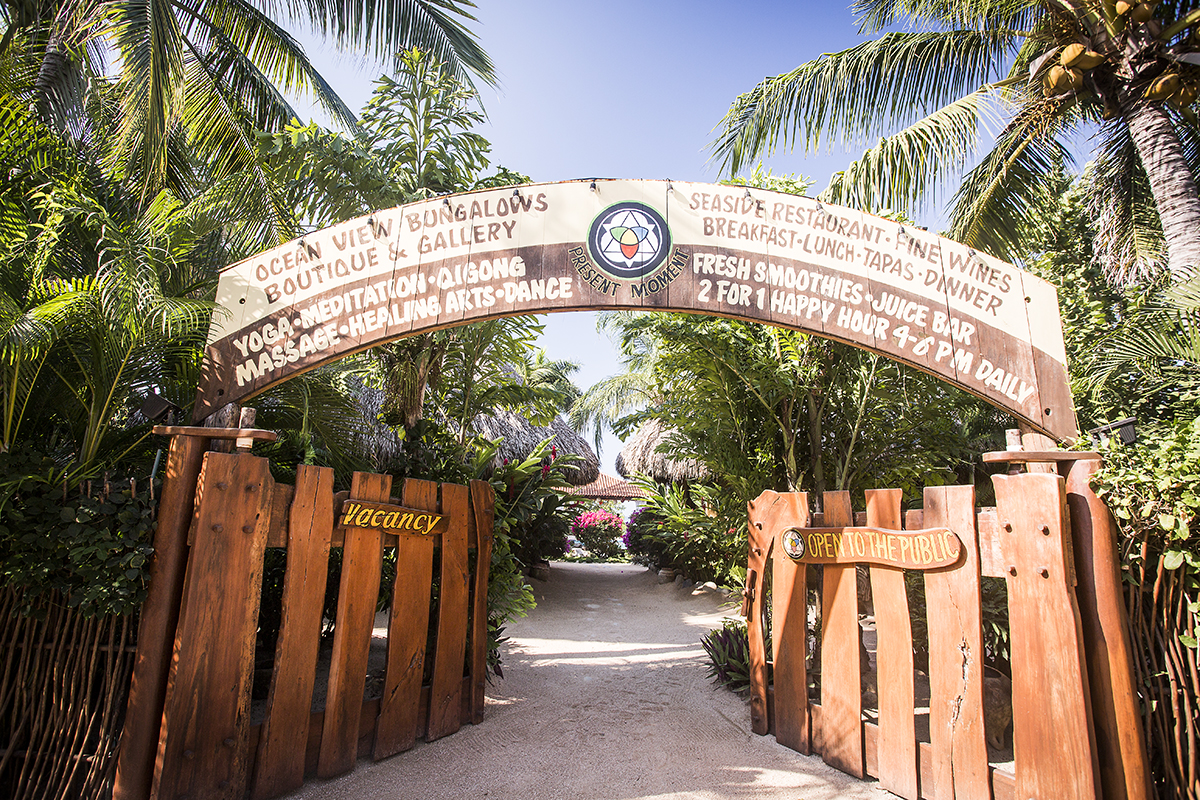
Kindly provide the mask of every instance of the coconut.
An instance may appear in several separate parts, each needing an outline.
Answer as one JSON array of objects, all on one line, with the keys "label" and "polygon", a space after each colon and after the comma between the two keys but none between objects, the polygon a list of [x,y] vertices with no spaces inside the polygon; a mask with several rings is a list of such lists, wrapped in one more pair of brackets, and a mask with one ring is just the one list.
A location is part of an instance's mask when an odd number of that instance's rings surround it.
[{"label": "coconut", "polygon": [[1060,64],[1066,67],[1072,67],[1076,66],[1076,60],[1085,53],[1087,48],[1083,44],[1077,43],[1072,43],[1063,48],[1060,54]]},{"label": "coconut", "polygon": [[1134,4],[1129,2],[1126,0],[1118,0],[1115,5],[1116,12],[1119,16],[1123,16],[1131,11]]},{"label": "coconut", "polygon": [[1080,70],[1074,69],[1066,69],[1066,78],[1069,89],[1073,90],[1077,90],[1081,88],[1083,84],[1083,74]]},{"label": "coconut", "polygon": [[1154,6],[1149,3],[1140,3],[1132,9],[1131,16],[1133,20],[1139,23],[1146,23],[1152,19],[1154,12]]},{"label": "coconut", "polygon": [[1179,108],[1185,108],[1193,104],[1200,95],[1200,90],[1194,85],[1186,84],[1179,87],[1175,94],[1171,96],[1170,101]]},{"label": "coconut", "polygon": [[1046,78],[1046,86],[1049,94],[1060,94],[1067,91],[1071,86],[1071,79],[1069,75],[1070,71],[1060,65],[1054,65],[1048,72]]},{"label": "coconut", "polygon": [[1180,80],[1178,74],[1170,73],[1160,77],[1153,82],[1147,90],[1145,95],[1148,99],[1155,100],[1165,100],[1176,92],[1179,88]]},{"label": "coconut", "polygon": [[1069,66],[1084,70],[1090,70],[1102,64],[1106,60],[1104,55],[1094,51],[1087,50],[1072,62]]}]

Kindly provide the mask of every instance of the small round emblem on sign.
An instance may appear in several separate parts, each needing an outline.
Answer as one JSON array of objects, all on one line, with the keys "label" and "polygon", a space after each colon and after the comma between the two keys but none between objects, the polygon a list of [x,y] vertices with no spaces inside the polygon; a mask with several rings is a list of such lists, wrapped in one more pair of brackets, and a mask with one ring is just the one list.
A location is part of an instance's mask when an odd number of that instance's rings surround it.
[{"label": "small round emblem on sign", "polygon": [[782,545],[785,552],[788,556],[794,559],[799,559],[804,557],[805,553],[805,548],[803,536],[797,529],[792,528],[783,532],[782,537]]},{"label": "small round emblem on sign", "polygon": [[609,207],[596,217],[591,224],[588,240],[589,252],[598,267],[613,278],[635,280],[650,274],[662,264],[670,249],[671,237],[665,220],[659,212],[644,203],[626,200]]}]

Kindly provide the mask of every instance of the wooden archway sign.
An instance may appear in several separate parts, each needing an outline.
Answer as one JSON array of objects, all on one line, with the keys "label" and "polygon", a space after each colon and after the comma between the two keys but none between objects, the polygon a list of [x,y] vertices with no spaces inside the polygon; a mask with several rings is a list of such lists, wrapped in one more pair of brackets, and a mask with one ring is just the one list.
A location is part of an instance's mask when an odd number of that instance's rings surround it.
[{"label": "wooden archway sign", "polygon": [[321,230],[231,266],[222,272],[194,414],[198,421],[226,403],[244,400],[290,377],[365,348],[409,335],[501,316],[580,310],[631,309],[691,312],[754,321],[812,333],[910,364],[984,399],[1058,440],[1075,438],[1077,425],[1065,368],[1065,351],[1055,288],[1044,280],[956,243],[912,227],[809,199],[752,188],[664,181],[598,180],[540,184],[448,196],[387,210]]}]

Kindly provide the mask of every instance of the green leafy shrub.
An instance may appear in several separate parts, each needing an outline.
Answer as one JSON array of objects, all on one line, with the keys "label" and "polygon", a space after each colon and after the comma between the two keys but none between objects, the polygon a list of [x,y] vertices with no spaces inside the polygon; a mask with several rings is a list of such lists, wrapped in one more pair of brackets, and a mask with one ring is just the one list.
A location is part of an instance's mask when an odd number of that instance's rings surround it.
[{"label": "green leafy shrub", "polygon": [[1094,477],[1095,488],[1117,519],[1126,605],[1129,612],[1135,683],[1140,693],[1152,775],[1160,796],[1185,796],[1195,783],[1190,779],[1198,750],[1193,705],[1179,700],[1200,695],[1197,624],[1200,607],[1200,548],[1198,544],[1200,497],[1200,419],[1186,418],[1140,430],[1140,443],[1125,448],[1114,441],[1106,448],[1104,466]]},{"label": "green leafy shrub", "polygon": [[647,508],[638,508],[633,511],[627,524],[624,541],[628,555],[634,562],[656,570],[669,565],[665,542],[657,534],[657,529],[661,526],[663,521]]},{"label": "green leafy shrub", "polygon": [[697,582],[712,581],[728,586],[735,570],[744,564],[747,553],[747,519],[745,505],[734,495],[718,488],[698,484],[687,488],[676,485],[661,487],[651,481],[639,479],[633,482],[644,490],[646,506],[660,523],[651,529],[643,529],[644,545],[662,550],[664,561]]},{"label": "green leafy shrub", "polygon": [[571,533],[595,556],[605,559],[619,558],[624,554],[619,542],[625,531],[625,523],[621,517],[607,510],[597,510],[581,513],[575,517],[570,526]]},{"label": "green leafy shrub", "polygon": [[38,615],[37,600],[59,594],[85,615],[130,614],[137,611],[145,597],[153,526],[154,503],[147,492],[137,495],[130,491],[130,481],[106,480],[92,482],[90,495],[87,482],[64,487],[65,473],[49,457],[30,451],[12,451],[0,454],[0,574],[6,586],[21,592],[21,613]]}]

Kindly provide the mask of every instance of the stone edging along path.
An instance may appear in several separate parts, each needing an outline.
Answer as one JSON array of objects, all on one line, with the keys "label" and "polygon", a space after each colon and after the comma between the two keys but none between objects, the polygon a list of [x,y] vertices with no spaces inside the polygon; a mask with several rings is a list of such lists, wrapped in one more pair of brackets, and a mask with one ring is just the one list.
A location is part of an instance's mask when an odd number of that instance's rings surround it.
[{"label": "stone edging along path", "polygon": [[892,795],[829,768],[816,757],[805,757],[750,732],[747,701],[716,686],[707,678],[701,636],[738,612],[729,599],[710,589],[658,583],[656,574],[636,565],[554,563],[547,582],[533,582],[538,605],[531,615],[508,626],[503,665],[506,677],[488,686],[486,720],[454,735],[375,764],[363,760],[351,774],[335,780],[308,784],[293,797],[326,800],[360,798],[497,798],[517,800],[616,800],[620,798],[753,798],[757,800],[820,800],[824,798],[888,798]]}]

